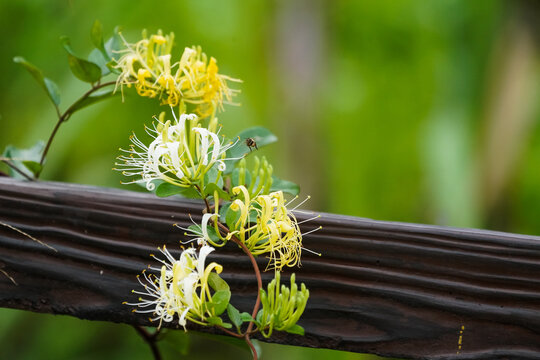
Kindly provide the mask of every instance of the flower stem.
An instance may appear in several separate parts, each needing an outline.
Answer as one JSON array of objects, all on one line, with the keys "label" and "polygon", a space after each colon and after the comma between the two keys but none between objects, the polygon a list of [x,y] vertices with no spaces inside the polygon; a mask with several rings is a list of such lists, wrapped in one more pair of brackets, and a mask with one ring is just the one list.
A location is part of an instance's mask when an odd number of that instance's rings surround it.
[{"label": "flower stem", "polygon": [[[244,338],[246,342],[250,348],[252,352],[253,358],[253,360],[258,360],[258,355],[256,350],[249,336],[249,332],[245,334]],[[252,324],[251,322],[250,324]]]},{"label": "flower stem", "polygon": [[[262,288],[262,281],[259,268],[253,255],[249,250],[246,245],[235,236],[231,236],[231,240],[241,247],[244,252],[249,257],[253,267],[257,280],[258,287],[257,292],[257,297],[255,305],[252,314],[252,318],[255,319],[260,306],[260,291]],[[247,330],[245,334],[246,341],[251,347],[249,340],[249,336],[252,332],[254,322],[250,322]],[[217,221],[219,228],[227,233],[228,233],[229,229],[224,225]],[[256,351],[254,354],[256,357]]]},{"label": "flower stem", "polygon": [[[96,91],[104,87],[111,85],[116,84],[116,82],[112,81],[101,84],[99,84],[93,87],[85,93],[77,100],[61,115],[57,107],[58,120],[48,140],[40,160],[40,165],[43,165],[46,156],[52,143],[52,142],[62,123],[67,121],[72,114],[74,110],[73,108],[75,104],[87,98],[91,95]],[[40,176],[43,166],[36,174],[36,180]]]},{"label": "flower stem", "polygon": [[242,334],[238,334],[231,331],[221,326],[217,325],[215,326],[227,334],[231,336],[239,338],[243,338],[245,336]]},{"label": "flower stem", "polygon": [[206,209],[207,213],[211,213],[211,208],[207,198],[207,196],[204,196],[201,188],[199,185],[194,185],[194,186],[199,193],[201,197],[204,201],[206,206]]}]

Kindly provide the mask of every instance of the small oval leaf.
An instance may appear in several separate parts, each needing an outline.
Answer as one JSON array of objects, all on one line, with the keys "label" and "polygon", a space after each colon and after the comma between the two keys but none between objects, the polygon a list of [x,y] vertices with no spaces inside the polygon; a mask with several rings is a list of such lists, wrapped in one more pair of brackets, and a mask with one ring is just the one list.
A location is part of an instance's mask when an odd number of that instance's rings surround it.
[{"label": "small oval leaf", "polygon": [[274,176],[272,176],[272,181],[273,179],[272,185],[270,189],[271,192],[278,191],[282,190],[285,194],[286,193],[290,194],[294,196],[298,195],[300,191],[300,187],[296,183],[289,181],[280,179]]},{"label": "small oval leaf", "polygon": [[103,27],[100,21],[96,19],[91,29],[91,38],[92,42],[97,49],[102,52],[105,57],[107,57],[107,54],[104,47],[103,32]]},{"label": "small oval leaf", "polygon": [[78,57],[74,53],[71,47],[69,39],[66,37],[62,37],[61,41],[64,48],[68,54],[68,64],[72,72],[76,77],[85,82],[94,83],[100,80],[102,76],[102,72],[100,67],[96,64]]},{"label": "small oval leaf", "polygon": [[221,290],[217,291],[213,294],[211,302],[212,302],[214,311],[217,316],[221,315],[227,308],[229,304],[231,293],[229,290]]},{"label": "small oval leaf", "polygon": [[59,92],[58,87],[53,81],[49,79],[44,77],[42,72],[35,66],[19,55],[13,58],[14,62],[19,64],[23,66],[34,78],[46,92],[53,103],[58,106],[60,102],[60,96]]},{"label": "small oval leaf", "polygon": [[163,182],[157,186],[155,192],[156,196],[161,197],[166,197],[178,194],[182,192],[183,188],[166,182]]},{"label": "small oval leaf", "polygon": [[[41,158],[45,145],[43,141],[38,141],[33,147],[26,149],[19,149],[11,145],[7,145],[1,157],[9,159],[8,161],[25,174],[30,177],[36,177],[42,170],[40,163]],[[15,171],[10,166],[9,171],[9,175],[15,178],[24,179],[24,176]]]},{"label": "small oval leaf", "polygon": [[240,313],[238,309],[236,309],[233,305],[229,304],[227,308],[227,312],[228,316],[231,321],[237,328],[240,332],[240,326],[242,325],[243,321]]},{"label": "small oval leaf", "polygon": [[208,283],[211,288],[216,291],[226,290],[229,291],[229,286],[226,281],[221,278],[217,273],[211,272],[208,278]]},{"label": "small oval leaf", "polygon": [[235,163],[252,151],[252,149],[246,145],[246,139],[251,138],[256,142],[258,148],[268,145],[277,141],[277,137],[269,130],[263,127],[258,126],[256,127],[248,128],[237,135],[238,140],[236,144],[227,151],[226,158],[231,159],[225,161],[227,169],[223,172],[227,174],[233,171]]}]

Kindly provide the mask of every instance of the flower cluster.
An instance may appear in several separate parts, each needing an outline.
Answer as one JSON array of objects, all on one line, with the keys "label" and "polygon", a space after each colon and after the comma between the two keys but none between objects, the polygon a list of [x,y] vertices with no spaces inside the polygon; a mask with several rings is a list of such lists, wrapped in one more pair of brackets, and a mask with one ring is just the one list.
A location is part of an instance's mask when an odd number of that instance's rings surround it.
[{"label": "flower cluster", "polygon": [[286,331],[303,335],[304,331],[302,327],[296,325],[304,311],[309,297],[309,291],[302,282],[300,291],[295,282],[295,274],[292,274],[290,279],[291,285],[290,289],[284,285],[280,285],[280,273],[276,272],[275,278],[268,284],[268,293],[260,288],[261,301],[263,308],[257,319],[261,324],[262,334],[267,338],[271,336],[274,329],[280,331]]},{"label": "flower cluster", "polygon": [[181,101],[195,105],[195,112],[202,118],[215,115],[216,110],[223,110],[223,102],[232,103],[232,99],[239,91],[228,88],[227,81],[240,81],[219,73],[216,59],[212,57],[208,60],[207,56],[202,51],[200,47],[186,48],[178,61],[173,60],[171,52],[174,39],[174,32],[164,36],[160,30],[159,32],[148,37],[143,31],[143,39],[133,44],[124,41],[126,48],[118,52],[122,55],[116,62],[115,68],[120,72],[117,82],[117,86],[134,86],[140,96],[160,99],[162,104],[177,106]]},{"label": "flower cluster", "polygon": [[160,268],[149,268],[159,272],[159,276],[143,272],[143,280],[138,276],[139,281],[144,288],[146,292],[132,291],[145,297],[139,297],[139,303],[125,303],[125,304],[142,308],[133,310],[140,313],[151,313],[155,316],[150,321],[159,321],[159,327],[163,322],[172,322],[177,314],[179,324],[185,328],[187,319],[201,325],[210,325],[206,320],[214,315],[213,308],[207,305],[211,301],[209,281],[209,277],[213,271],[217,274],[222,273],[222,266],[214,262],[205,266],[206,257],[215,249],[205,244],[200,250],[198,256],[195,248],[190,248],[183,251],[177,261],[165,247],[159,249],[164,256],[165,260],[154,257],[163,264]]},{"label": "flower cluster", "polygon": [[238,173],[238,184],[243,185],[246,187],[250,196],[254,197],[260,194],[269,194],[273,181],[272,175],[273,171],[273,166],[268,162],[264,156],[260,160],[258,156],[254,156],[254,165],[252,169],[248,169],[245,158],[241,160],[237,163],[235,171]]},{"label": "flower cluster", "polygon": [[[125,43],[126,47],[115,66],[121,72],[116,86],[134,86],[140,96],[156,98],[171,106],[174,120],[165,120],[165,113],[161,114],[152,127],[145,130],[153,139],[149,142],[143,142],[133,134],[131,138],[132,144],[118,159],[123,174],[135,178],[131,183],[144,183],[147,189],[162,197],[177,194],[204,199],[205,210],[200,221],[186,228],[179,226],[192,238],[183,244],[196,242],[199,252],[193,247],[183,251],[177,261],[165,247],[159,250],[165,257],[160,268],[150,267],[152,274],[145,273],[138,279],[145,291],[133,291],[141,296],[138,302],[128,304],[139,307],[134,311],[154,314],[150,320],[169,323],[176,319],[185,330],[187,320],[201,325],[218,326],[221,330],[250,342],[249,336],[258,331],[268,338],[274,330],[303,334],[303,330],[297,323],[305,308],[310,293],[303,283],[299,289],[292,274],[290,288],[280,284],[280,272],[283,268],[300,265],[303,236],[320,228],[302,234],[293,211],[302,203],[291,209],[291,201],[285,201],[283,190],[297,196],[298,186],[273,176],[273,166],[264,158],[254,157],[254,161],[249,168],[245,157],[250,154],[258,141],[265,145],[275,140],[275,136],[264,128],[253,128],[241,133],[234,142],[225,140],[220,135],[216,111],[222,109],[224,103],[230,103],[235,92],[226,85],[228,80],[236,81],[219,73],[215,58],[208,59],[199,47],[185,49],[179,61],[173,62],[171,52],[174,37],[172,33],[165,36],[160,32],[132,44]],[[224,246],[231,241],[238,245],[250,259],[257,279],[259,299],[255,304],[251,313],[242,313],[230,303],[231,294],[228,284],[218,276],[223,267],[215,262],[205,266],[206,257],[217,247]],[[269,258],[266,270],[275,270],[275,277],[265,292],[255,257],[263,255]],[[226,310],[230,323],[224,322],[221,316]],[[172,108],[179,104],[178,118]],[[236,326],[237,334],[229,331]],[[192,106],[194,113],[186,112]],[[245,322],[247,330],[241,330]],[[241,137],[246,144],[239,143]]]},{"label": "flower cluster", "polygon": [[268,254],[270,260],[266,269],[275,269],[279,271],[285,266],[291,267],[300,263],[300,259],[302,247],[302,236],[296,218],[292,212],[287,209],[282,191],[273,192],[267,195],[260,195],[251,199],[248,190],[243,186],[238,186],[232,189],[234,194],[239,195],[244,199],[234,199],[228,210],[234,212],[234,220],[228,222],[231,232],[229,236],[237,236],[254,255]]},{"label": "flower cluster", "polygon": [[124,175],[141,177],[129,183],[145,182],[148,190],[152,190],[156,187],[152,180],[161,180],[185,188],[200,184],[204,180],[204,176],[215,164],[219,174],[226,169],[225,160],[226,151],[236,143],[224,144],[216,133],[212,132],[205,128],[196,126],[199,118],[194,114],[181,114],[178,119],[173,111],[174,122],[158,120],[153,129],[147,129],[149,134],[155,139],[147,146],[134,135],[131,136],[132,144],[128,150],[120,149],[128,154],[117,157],[124,163],[117,163]]}]

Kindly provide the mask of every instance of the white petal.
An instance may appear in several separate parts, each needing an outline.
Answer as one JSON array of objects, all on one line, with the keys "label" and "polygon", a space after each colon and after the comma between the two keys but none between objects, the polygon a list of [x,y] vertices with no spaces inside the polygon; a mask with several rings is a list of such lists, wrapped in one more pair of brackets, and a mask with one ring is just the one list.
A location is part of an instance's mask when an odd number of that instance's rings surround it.
[{"label": "white petal", "polygon": [[204,273],[205,267],[205,262],[206,258],[209,254],[215,250],[212,246],[206,245],[204,245],[200,250],[197,265],[197,273],[198,271],[200,277],[202,277]]},{"label": "white petal", "polygon": [[195,287],[199,279],[198,275],[194,273],[192,273],[182,280],[183,286],[184,301],[192,308],[194,307],[194,303],[193,299],[194,295]]},{"label": "white petal", "polygon": [[201,141],[200,156],[203,165],[208,165],[208,157],[209,143],[208,136],[210,132],[206,129],[196,127],[198,128],[193,128],[193,130],[199,133]]},{"label": "white petal", "polygon": [[211,240],[208,231],[208,222],[210,219],[211,218],[217,214],[204,214],[202,218],[201,227],[202,234],[204,239],[207,241]]}]

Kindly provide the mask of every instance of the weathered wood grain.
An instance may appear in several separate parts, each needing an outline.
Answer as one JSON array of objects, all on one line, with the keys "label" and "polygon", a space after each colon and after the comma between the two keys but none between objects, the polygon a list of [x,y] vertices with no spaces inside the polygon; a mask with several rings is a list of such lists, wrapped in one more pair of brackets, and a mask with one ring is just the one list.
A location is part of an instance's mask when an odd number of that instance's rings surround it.
[{"label": "weathered wood grain", "polygon": [[[300,323],[306,328],[306,337],[281,334],[272,340],[281,343],[420,359],[540,359],[540,238],[486,231],[386,222],[323,213],[321,218],[304,224],[304,232],[322,224],[323,229],[305,237],[305,247],[324,253],[320,257],[304,252],[301,268],[295,269],[298,281],[306,283],[311,293],[307,309]],[[17,283],[0,274],[0,306],[50,313],[66,314],[86,319],[149,325],[145,317],[131,312],[131,308],[121,303],[134,298],[130,291],[138,286],[135,276],[153,260],[148,255],[165,243],[170,250],[177,249],[184,232],[173,227],[173,223],[189,225],[189,213],[197,220],[203,206],[200,202],[174,199],[160,199],[148,194],[61,183],[22,182],[0,177],[0,220],[30,234],[55,248],[55,252],[4,226],[0,226],[0,269],[8,273]],[[210,257],[224,266],[223,276],[232,287],[234,305],[249,312],[255,297],[256,282],[251,273],[249,261],[231,244]],[[458,354],[458,342],[462,325],[462,347]],[[267,260],[259,258],[262,268]],[[300,220],[310,215],[298,214]]]}]

